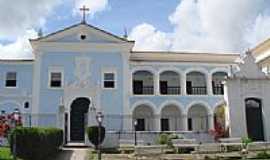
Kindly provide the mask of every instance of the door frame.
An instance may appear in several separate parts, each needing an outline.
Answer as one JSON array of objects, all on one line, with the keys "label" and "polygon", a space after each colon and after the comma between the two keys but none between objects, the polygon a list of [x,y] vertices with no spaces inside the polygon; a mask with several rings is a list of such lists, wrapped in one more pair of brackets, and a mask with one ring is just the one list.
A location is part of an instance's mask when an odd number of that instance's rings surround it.
[{"label": "door frame", "polygon": [[252,97],[248,97],[244,99],[245,109],[244,107],[245,111],[245,119],[246,129],[247,137],[249,133],[248,130],[247,115],[247,108],[246,101],[249,100],[255,100],[253,101],[259,102],[260,108],[261,119],[262,131],[262,137],[264,142],[266,139],[266,133],[265,124],[264,120],[265,122],[263,111],[263,103],[261,98]]},{"label": "door frame", "polygon": [[[74,97],[71,99],[70,100],[68,104],[69,104],[68,107],[68,111],[66,112],[68,115],[68,120],[67,122],[68,126],[67,124],[68,128],[67,139],[68,139],[67,143],[72,142],[71,139],[71,120],[70,122],[71,116],[71,106],[74,101],[79,98],[85,98],[89,100],[90,102],[88,109],[88,112],[86,113],[90,113],[90,110],[93,104],[92,98],[85,96],[77,96],[79,97]],[[87,142],[87,134],[85,133],[84,143],[86,144]],[[87,121],[89,124],[88,120],[87,118]]]}]

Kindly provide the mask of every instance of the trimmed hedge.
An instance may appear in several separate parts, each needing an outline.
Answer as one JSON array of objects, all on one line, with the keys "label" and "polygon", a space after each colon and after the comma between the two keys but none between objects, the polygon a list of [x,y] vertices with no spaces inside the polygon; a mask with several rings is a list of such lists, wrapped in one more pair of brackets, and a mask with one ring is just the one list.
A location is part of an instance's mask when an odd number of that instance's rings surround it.
[{"label": "trimmed hedge", "polygon": [[20,158],[24,159],[25,160],[41,160],[46,159],[55,155],[59,149],[59,148],[63,143],[63,132],[61,129],[53,128],[43,128],[35,127],[31,128],[25,127],[21,127],[14,129],[11,133],[10,138],[9,136],[10,141],[11,151],[14,141],[14,133],[16,136],[16,155]]},{"label": "trimmed hedge", "polygon": [[[88,137],[90,142],[96,146],[94,147],[97,147],[99,143],[99,133],[98,135],[99,131],[99,127],[97,126],[90,126],[92,127],[88,127],[87,130]],[[105,129],[102,125],[101,127],[101,143],[102,143],[105,137]]]}]

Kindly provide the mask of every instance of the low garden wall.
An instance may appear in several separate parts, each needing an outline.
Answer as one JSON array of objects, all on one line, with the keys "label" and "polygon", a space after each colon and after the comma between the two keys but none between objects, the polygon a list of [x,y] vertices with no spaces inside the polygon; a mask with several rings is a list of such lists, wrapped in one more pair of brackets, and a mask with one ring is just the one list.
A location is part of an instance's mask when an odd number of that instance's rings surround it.
[{"label": "low garden wall", "polygon": [[[138,144],[146,145],[150,145],[157,144],[157,140],[160,134],[163,133],[167,133],[176,134],[181,137],[183,138],[192,139],[196,139],[196,140],[199,144],[200,142],[205,143],[214,142],[213,138],[209,133],[205,132],[192,132],[188,131],[170,132],[146,131],[136,131],[137,139]],[[105,148],[112,148],[119,147],[121,143],[124,144],[134,144],[135,138],[135,132],[133,131],[118,132],[114,131],[107,131],[106,134],[105,139],[102,145]]]}]

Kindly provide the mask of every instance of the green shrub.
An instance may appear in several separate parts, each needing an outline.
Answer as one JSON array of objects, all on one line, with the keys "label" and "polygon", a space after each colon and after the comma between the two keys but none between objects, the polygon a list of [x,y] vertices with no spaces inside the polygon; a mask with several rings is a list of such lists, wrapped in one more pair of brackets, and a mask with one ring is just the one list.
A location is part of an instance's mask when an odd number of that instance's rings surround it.
[{"label": "green shrub", "polygon": [[11,156],[10,149],[6,147],[0,147],[0,160],[13,160],[13,157]]},{"label": "green shrub", "polygon": [[157,138],[158,144],[159,144],[163,145],[168,143],[168,135],[169,134],[163,133],[159,135],[158,140]]},{"label": "green shrub", "polygon": [[[88,127],[87,130],[87,134],[90,142],[97,147],[99,144],[99,127],[97,126],[90,126],[92,127]],[[102,143],[105,137],[105,129],[102,125],[101,128],[101,133],[100,142]]]},{"label": "green shrub", "polygon": [[258,153],[257,152],[256,158],[259,159],[270,159],[270,154],[265,151],[263,151]]},{"label": "green shrub", "polygon": [[14,140],[16,137],[16,155],[21,158],[25,160],[38,160],[36,159],[42,160],[55,155],[59,149],[63,142],[63,134],[62,130],[55,128],[43,128],[35,127],[31,128],[25,127],[15,128],[11,133],[9,138],[10,140],[11,151],[13,146]]},{"label": "green shrub", "polygon": [[167,145],[172,148],[173,147],[172,140],[173,139],[177,139],[180,137],[176,134],[169,134],[168,137]]},{"label": "green shrub", "polygon": [[180,137],[176,134],[171,134],[163,133],[159,135],[158,140],[158,144],[160,144],[164,145],[165,144],[169,146],[170,147],[172,147],[172,139],[177,139]]},{"label": "green shrub", "polygon": [[242,144],[242,146],[245,150],[247,148],[248,144],[252,142],[253,141],[249,138],[247,137],[243,137],[241,138]]}]

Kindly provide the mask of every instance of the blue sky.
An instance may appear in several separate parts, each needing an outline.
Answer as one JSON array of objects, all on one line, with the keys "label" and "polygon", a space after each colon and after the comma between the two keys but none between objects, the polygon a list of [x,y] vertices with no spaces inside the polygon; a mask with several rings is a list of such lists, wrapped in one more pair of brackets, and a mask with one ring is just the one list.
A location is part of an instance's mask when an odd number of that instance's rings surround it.
[{"label": "blue sky", "polygon": [[[173,27],[169,24],[168,16],[174,11],[176,6],[179,4],[179,0],[136,0],[136,4],[133,0],[110,0],[107,9],[101,12],[96,13],[94,16],[87,15],[87,22],[102,29],[104,29],[110,32],[118,35],[122,35],[125,27],[130,31],[134,27],[144,22],[152,24],[158,29],[168,32],[172,31]],[[65,26],[80,22],[82,16],[78,15],[74,16],[72,12],[72,5],[68,4],[64,4],[59,6],[55,8],[56,13],[48,17],[48,21],[46,25],[46,32],[52,32]],[[63,18],[59,20],[59,16]]]},{"label": "blue sky", "polygon": [[29,43],[28,38],[36,38],[38,29],[42,28],[44,35],[80,22],[81,18],[79,9],[83,4],[90,8],[90,13],[87,17],[87,22],[93,25],[122,37],[125,26],[128,31],[128,39],[136,41],[134,50],[152,50],[205,52],[222,53],[229,53],[233,52],[242,53],[246,50],[255,46],[259,43],[270,37],[270,4],[269,0],[170,0],[37,0],[24,0],[16,1],[16,5],[11,1],[0,0],[0,59],[27,58],[33,58],[32,49]]}]

